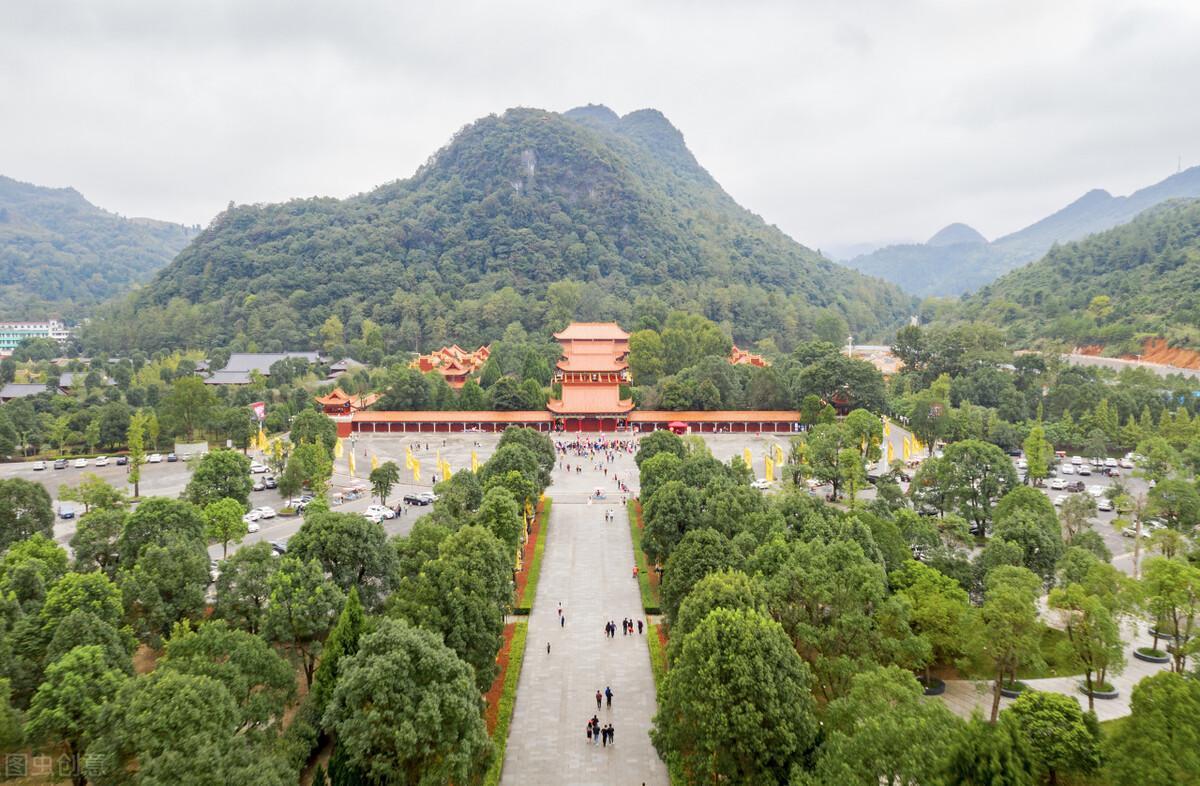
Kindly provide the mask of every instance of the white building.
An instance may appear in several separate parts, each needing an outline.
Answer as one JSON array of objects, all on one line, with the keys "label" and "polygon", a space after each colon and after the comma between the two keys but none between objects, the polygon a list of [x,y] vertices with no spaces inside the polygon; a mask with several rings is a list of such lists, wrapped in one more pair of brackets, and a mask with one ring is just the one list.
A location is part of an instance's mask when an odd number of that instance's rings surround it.
[{"label": "white building", "polygon": [[0,322],[0,355],[10,355],[22,341],[29,338],[51,338],[60,344],[65,344],[72,334],[61,321],[54,320],[39,322]]}]

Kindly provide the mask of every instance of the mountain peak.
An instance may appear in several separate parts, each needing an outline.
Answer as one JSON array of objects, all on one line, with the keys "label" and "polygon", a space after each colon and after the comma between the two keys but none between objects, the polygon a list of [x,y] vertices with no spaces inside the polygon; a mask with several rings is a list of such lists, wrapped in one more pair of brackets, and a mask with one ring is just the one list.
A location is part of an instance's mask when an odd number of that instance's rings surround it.
[{"label": "mountain peak", "polygon": [[963,244],[986,244],[987,240],[983,235],[973,228],[963,223],[957,222],[950,224],[939,231],[926,242],[928,246],[947,246]]}]

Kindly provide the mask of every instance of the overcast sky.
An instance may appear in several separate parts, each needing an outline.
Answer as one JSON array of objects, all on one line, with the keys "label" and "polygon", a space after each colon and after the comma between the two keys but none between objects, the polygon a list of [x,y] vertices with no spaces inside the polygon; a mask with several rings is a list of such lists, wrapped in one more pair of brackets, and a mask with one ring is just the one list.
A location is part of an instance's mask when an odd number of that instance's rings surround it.
[{"label": "overcast sky", "polygon": [[603,103],[621,112],[657,107],[680,129],[699,161],[743,204],[807,245],[828,249],[860,242],[923,240],[949,221],[966,221],[991,238],[1029,224],[1096,186],[1124,194],[1200,161],[1200,1],[1094,0],[739,2],[574,2],[319,2],[233,0],[6,2],[0,28],[0,173],[43,185],[74,186],[94,203],[117,212],[205,225],[224,205],[318,195],[346,196],[410,174],[457,129],[475,118],[519,105],[562,111],[586,102]]}]

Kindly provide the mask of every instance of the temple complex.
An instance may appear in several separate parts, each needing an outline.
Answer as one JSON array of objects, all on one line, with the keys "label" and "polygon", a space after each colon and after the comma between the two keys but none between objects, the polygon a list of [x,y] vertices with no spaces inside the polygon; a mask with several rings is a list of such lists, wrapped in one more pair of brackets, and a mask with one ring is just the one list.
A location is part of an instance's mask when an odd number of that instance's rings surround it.
[{"label": "temple complex", "polygon": [[346,415],[365,410],[375,403],[382,397],[376,393],[352,396],[346,393],[339,388],[334,388],[328,395],[315,397],[316,402],[322,407],[322,411],[327,415]]},{"label": "temple complex", "polygon": [[768,367],[770,364],[762,355],[743,350],[733,344],[729,361],[733,365],[749,365],[757,367]]},{"label": "temple complex", "polygon": [[456,345],[441,348],[425,355],[421,355],[409,365],[424,374],[434,370],[441,375],[454,390],[461,389],[471,374],[481,369],[490,355],[490,346],[482,346],[473,352],[469,352]]},{"label": "temple complex", "polygon": [[632,399],[621,399],[621,386],[629,383],[627,356],[629,351],[629,335],[614,323],[573,323],[553,337],[562,345],[562,358],[557,362],[554,382],[561,387],[561,398],[548,400],[547,407],[554,416],[556,425],[563,430],[588,430],[611,431],[623,426],[633,406]]}]

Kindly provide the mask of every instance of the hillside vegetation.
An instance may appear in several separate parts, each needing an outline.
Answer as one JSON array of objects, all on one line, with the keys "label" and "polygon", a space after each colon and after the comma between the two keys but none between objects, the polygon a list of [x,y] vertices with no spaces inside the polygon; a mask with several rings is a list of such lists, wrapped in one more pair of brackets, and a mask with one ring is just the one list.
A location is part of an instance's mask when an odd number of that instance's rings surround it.
[{"label": "hillside vegetation", "polygon": [[1130,223],[1079,241],[1055,247],[1040,260],[1005,276],[954,308],[956,316],[985,320],[1006,329],[1014,343],[1032,344],[1043,338],[1078,345],[1103,344],[1109,352],[1138,352],[1148,337],[1163,337],[1178,345],[1200,348],[1200,200],[1173,200],[1142,215]]},{"label": "hillside vegetation", "polygon": [[892,245],[850,260],[846,264],[867,274],[886,279],[919,296],[958,295],[976,290],[1006,273],[1041,257],[1055,244],[1081,239],[1092,233],[1101,232],[1127,222],[1142,212],[1170,199],[1200,197],[1200,167],[1192,167],[1127,196],[1114,196],[1102,189],[1092,190],[1067,206],[1025,228],[987,243],[973,230],[962,225],[951,225],[924,244]]},{"label": "hillside vegetation", "polygon": [[179,252],[196,233],[181,225],[146,219],[126,219],[94,206],[75,190],[45,188],[0,176],[0,320],[61,315],[71,319],[95,304],[150,278]]},{"label": "hillside vegetation", "polygon": [[542,334],[572,319],[615,319],[629,328],[660,325],[669,308],[687,308],[723,324],[738,342],[772,337],[784,348],[811,336],[820,322],[864,336],[882,335],[914,306],[900,289],[833,264],[739,206],[693,158],[680,133],[660,113],[648,109],[620,117],[605,107],[589,106],[563,114],[518,108],[467,125],[411,177],[346,200],[319,198],[227,209],[146,288],[110,310],[85,333],[89,350],[254,344],[263,349],[314,345],[321,325],[334,316],[352,333],[364,319],[381,326],[389,348],[421,349],[454,340],[465,346],[493,341],[512,323]]}]

